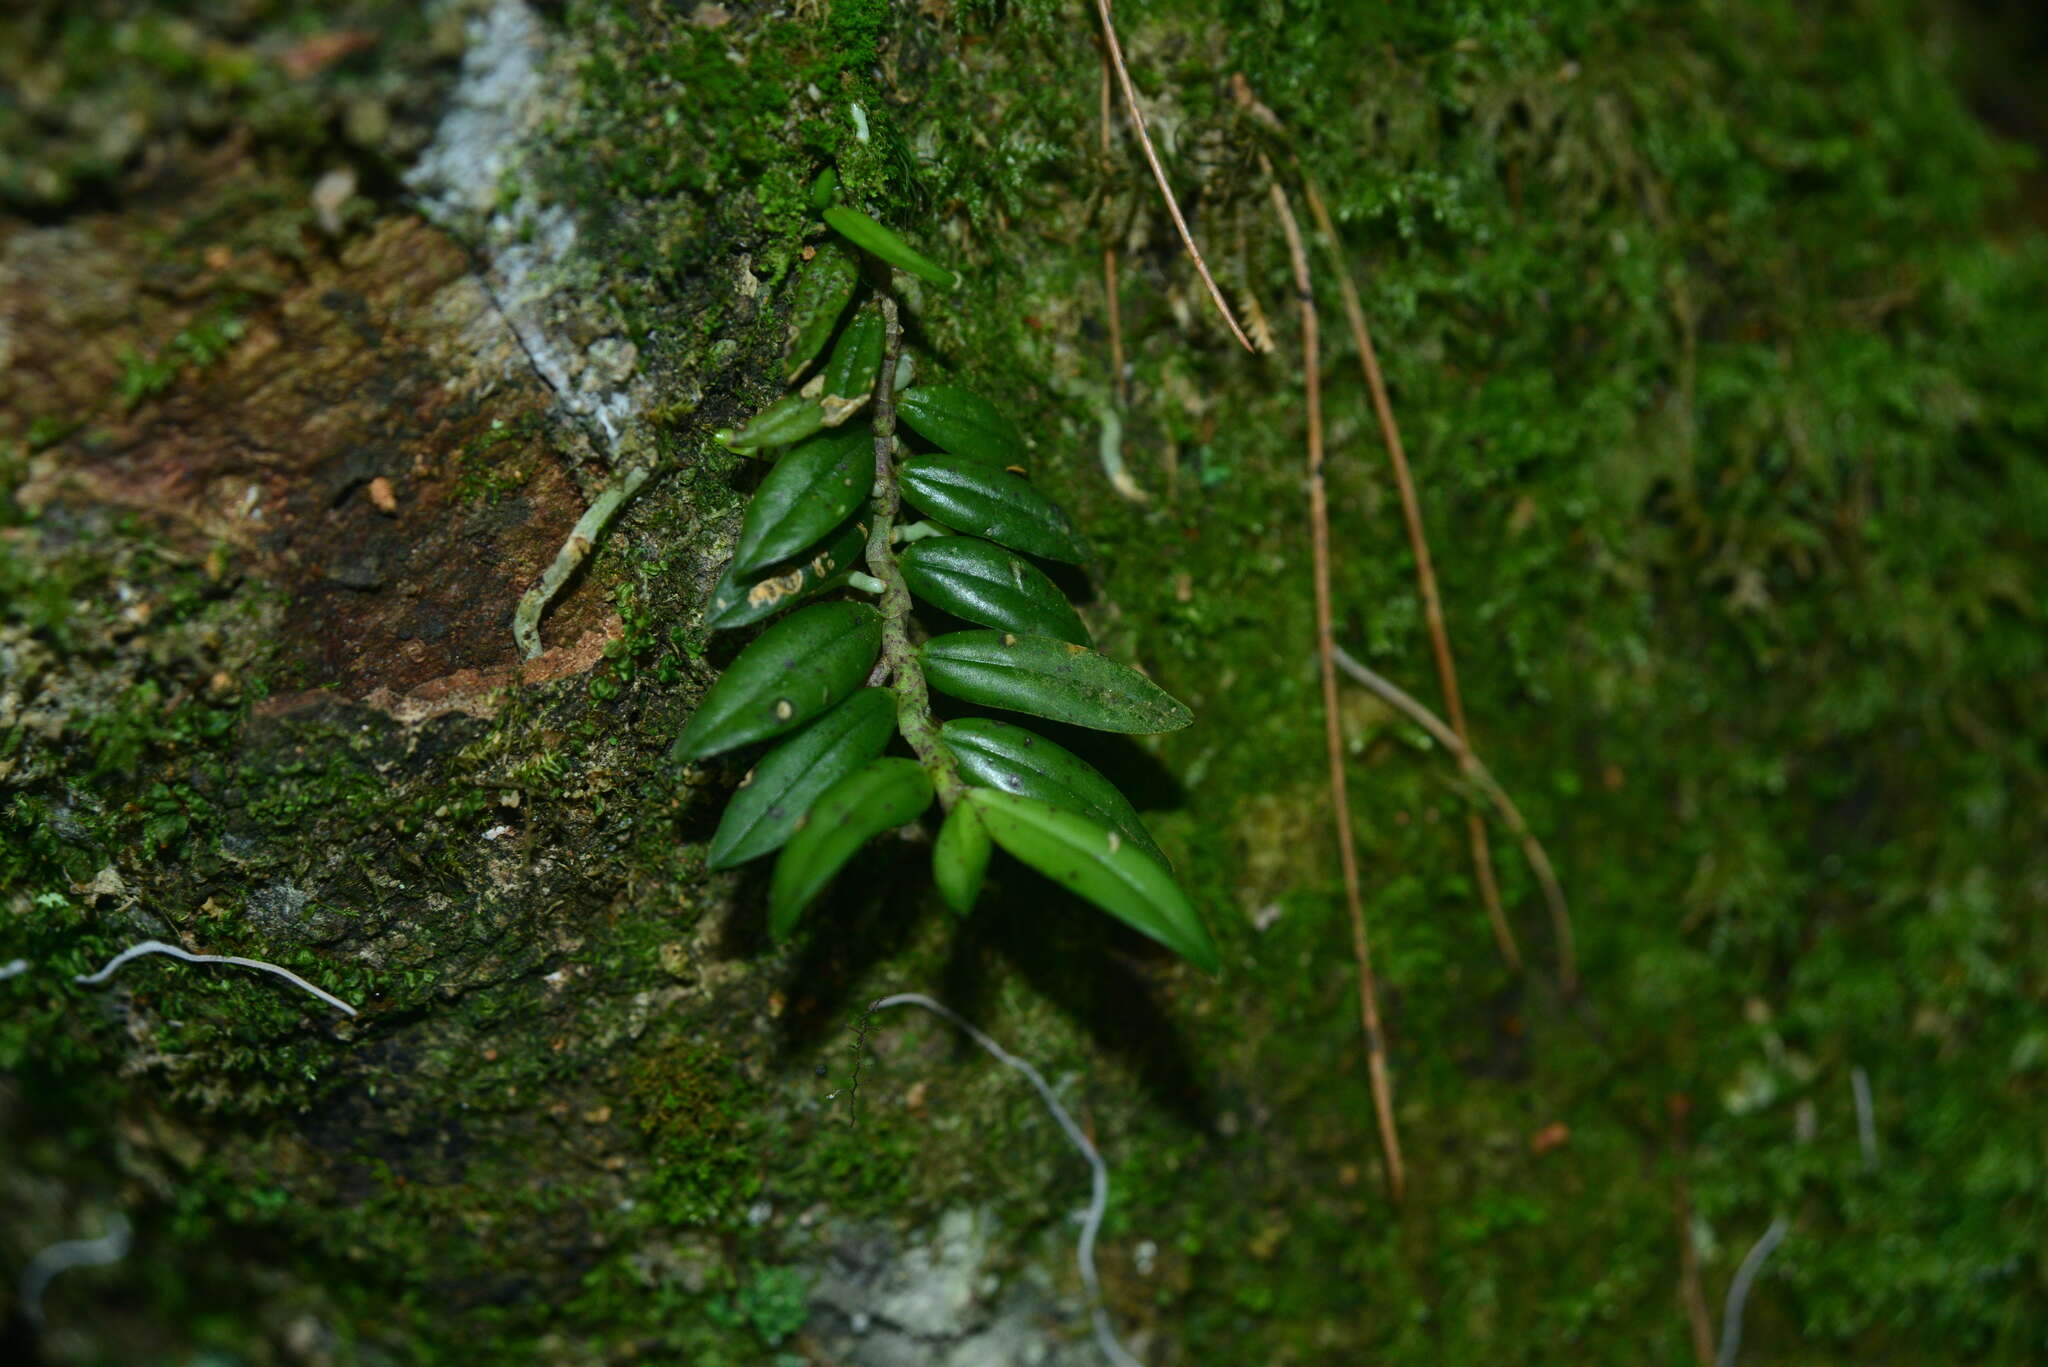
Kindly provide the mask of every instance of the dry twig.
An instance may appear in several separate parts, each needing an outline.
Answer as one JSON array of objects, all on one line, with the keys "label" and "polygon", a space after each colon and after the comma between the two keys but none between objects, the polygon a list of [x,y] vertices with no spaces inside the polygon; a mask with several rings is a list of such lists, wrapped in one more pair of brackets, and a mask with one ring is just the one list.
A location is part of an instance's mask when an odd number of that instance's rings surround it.
[{"label": "dry twig", "polygon": [[[1397,485],[1440,685],[1451,726],[1463,743],[1459,752],[1468,772],[1475,763],[1442,606],[1415,486],[1355,284],[1341,254],[1341,246],[1329,214],[1313,182],[1303,175],[1304,196],[1335,267],[1348,322]],[[1492,931],[1503,958],[1516,973],[1522,971],[1523,961],[1502,905],[1485,824],[1477,811],[1467,813],[1467,830],[1475,874]],[[1576,969],[1567,959],[1559,970],[1567,993],[1576,991]]]},{"label": "dry twig", "polygon": [[1152,142],[1111,20],[1109,0],[1095,0],[1107,49],[1125,99],[1126,109],[1166,206],[1187,251],[1217,308],[1235,338],[1249,351],[1254,349],[1231,311],[1193,239]]},{"label": "dry twig", "polygon": [[1308,434],[1308,475],[1317,639],[1320,663],[1331,796],[1356,962],[1362,1026],[1366,1037],[1368,1067],[1391,1198],[1398,1205],[1405,1190],[1405,1174],[1393,1110],[1392,1091],[1362,902],[1359,873],[1350,818],[1339,710],[1330,579],[1330,557],[1320,393],[1318,324],[1307,257],[1291,206],[1266,157],[1260,158],[1290,251],[1301,317]]},{"label": "dry twig", "polygon": [[1564,893],[1546,852],[1505,790],[1449,726],[1403,690],[1338,647],[1334,651],[1336,662],[1346,673],[1422,727],[1458,759],[1465,774],[1490,801],[1521,846],[1542,889],[1558,938],[1561,962],[1572,974],[1564,980],[1569,991],[1576,991],[1575,950]]},{"label": "dry twig", "polygon": [[1667,1102],[1672,1134],[1673,1188],[1674,1214],[1678,1230],[1680,1263],[1680,1299],[1687,1317],[1694,1356],[1700,1367],[1714,1367],[1715,1347],[1710,1315],[1705,1296],[1698,1253],[1693,1237],[1693,1219],[1689,1188],[1685,1173],[1688,1145],[1687,1122],[1691,1101],[1683,1094],[1673,1094]]}]

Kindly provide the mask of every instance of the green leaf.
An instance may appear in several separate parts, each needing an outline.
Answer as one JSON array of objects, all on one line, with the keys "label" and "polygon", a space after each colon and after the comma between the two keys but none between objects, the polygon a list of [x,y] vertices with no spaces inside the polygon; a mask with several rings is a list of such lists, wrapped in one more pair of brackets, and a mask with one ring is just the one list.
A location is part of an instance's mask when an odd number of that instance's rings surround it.
[{"label": "green leaf", "polygon": [[882,757],[838,781],[821,796],[785,846],[775,868],[770,887],[770,933],[778,939],[787,935],[799,916],[861,845],[880,833],[913,820],[929,806],[934,792],[928,775],[914,760]]},{"label": "green leaf", "polygon": [[878,307],[871,302],[858,311],[842,333],[826,365],[822,400],[828,425],[836,425],[868,399],[875,384],[884,353],[884,326]]},{"label": "green leaf", "polygon": [[675,762],[697,760],[791,731],[820,714],[861,686],[880,652],[881,613],[866,603],[840,602],[809,606],[770,627],[742,652],[708,692],[670,751]]},{"label": "green leaf", "polygon": [[1120,832],[1167,867],[1171,865],[1127,799],[1105,776],[1074,753],[1019,726],[989,718],[961,718],[942,725],[939,738],[956,760],[962,776],[970,785],[987,787],[1052,803]]},{"label": "green leaf", "polygon": [[825,346],[859,283],[859,256],[836,239],[828,239],[818,244],[811,259],[798,270],[792,289],[788,357],[785,373],[791,380],[803,371]]},{"label": "green leaf", "polygon": [[970,532],[1031,555],[1077,564],[1086,558],[1086,550],[1066,513],[1022,478],[969,456],[935,456],[910,460],[901,467],[900,480],[903,497],[927,515],[957,529]]},{"label": "green leaf", "polygon": [[990,837],[985,826],[968,803],[957,803],[942,826],[933,848],[933,867],[934,879],[943,899],[952,910],[964,917],[970,913],[980,893],[991,851]]},{"label": "green leaf", "polygon": [[835,168],[828,166],[822,170],[814,180],[810,190],[810,203],[813,208],[821,210],[831,203],[836,196],[838,188],[838,180]]},{"label": "green leaf", "polygon": [[869,532],[868,524],[856,515],[797,560],[738,576],[729,569],[713,589],[706,625],[713,630],[733,629],[759,621],[807,596],[825,590],[862,565]]},{"label": "green leaf", "polygon": [[922,599],[954,615],[982,625],[1010,631],[1043,635],[1082,645],[1090,644],[1088,631],[1062,593],[1040,569],[1005,548],[970,537],[948,536],[916,541],[897,557],[909,589]]},{"label": "green leaf", "polygon": [[969,788],[963,802],[976,810],[995,843],[1017,858],[1213,974],[1221,967],[1218,952],[1185,893],[1158,862],[1125,840],[1116,831],[1055,805],[991,788]]},{"label": "green leaf", "polygon": [[742,575],[794,555],[818,542],[857,509],[871,493],[874,475],[873,436],[866,423],[816,437],[791,450],[766,475],[746,511],[730,571]]},{"label": "green leaf", "polygon": [[884,688],[862,688],[767,753],[750,772],[729,803],[708,849],[707,866],[714,870],[732,867],[782,847],[823,792],[883,753],[895,731],[895,696]]},{"label": "green leaf", "polygon": [[955,273],[927,258],[912,248],[899,236],[864,213],[844,205],[833,205],[822,210],[827,224],[853,244],[871,253],[885,262],[942,288],[950,290],[958,283]]},{"label": "green leaf", "polygon": [[969,702],[1014,710],[1103,731],[1144,734],[1178,730],[1193,721],[1189,709],[1136,671],[1086,648],[1044,636],[986,631],[965,631],[932,638],[919,652],[930,687]]},{"label": "green leaf", "polygon": [[948,385],[910,388],[898,397],[898,415],[913,429],[948,453],[981,459],[999,466],[1022,464],[1029,455],[1019,431],[986,400],[963,388]]},{"label": "green leaf", "polygon": [[722,429],[714,434],[716,439],[731,450],[745,454],[791,445],[815,434],[825,426],[826,409],[817,399],[791,394],[775,402],[737,431]]}]

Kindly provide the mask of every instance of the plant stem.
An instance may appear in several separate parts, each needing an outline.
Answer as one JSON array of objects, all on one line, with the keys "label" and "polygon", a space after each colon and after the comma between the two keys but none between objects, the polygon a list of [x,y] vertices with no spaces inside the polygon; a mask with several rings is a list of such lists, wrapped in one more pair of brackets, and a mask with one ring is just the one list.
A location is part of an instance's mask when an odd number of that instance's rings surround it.
[{"label": "plant stem", "polygon": [[1288,246],[1294,274],[1301,320],[1308,441],[1308,479],[1316,622],[1331,800],[1356,964],[1361,1023],[1366,1042],[1368,1078],[1374,1102],[1390,1200],[1398,1206],[1404,1198],[1406,1176],[1395,1115],[1387,1048],[1365,920],[1359,871],[1349,809],[1335,660],[1328,511],[1326,498],[1324,433],[1321,414],[1319,332],[1310,268],[1298,225],[1286,194],[1262,152],[1260,160]]},{"label": "plant stem", "polygon": [[917,655],[909,640],[910,594],[891,546],[893,528],[902,506],[894,461],[896,408],[892,386],[901,348],[901,329],[896,300],[884,291],[880,296],[885,345],[883,361],[875,386],[873,415],[875,470],[872,498],[873,521],[866,552],[869,573],[883,585],[879,607],[883,615],[882,663],[896,698],[898,729],[930,776],[942,808],[949,812],[965,791],[955,760],[941,742],[930,710],[928,690]]}]

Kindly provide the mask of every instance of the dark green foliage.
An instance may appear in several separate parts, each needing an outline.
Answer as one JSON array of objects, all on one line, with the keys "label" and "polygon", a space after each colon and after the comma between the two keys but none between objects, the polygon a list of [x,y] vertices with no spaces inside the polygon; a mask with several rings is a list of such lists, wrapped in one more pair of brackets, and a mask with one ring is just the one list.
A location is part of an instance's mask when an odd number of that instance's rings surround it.
[{"label": "dark green foliage", "polygon": [[961,801],[945,819],[933,846],[933,877],[942,898],[952,910],[963,916],[971,913],[982,887],[992,848],[988,830],[971,804]]},{"label": "dark green foliage", "polygon": [[1029,456],[1021,435],[987,400],[959,386],[928,386],[908,389],[899,398],[899,418],[946,453],[979,458],[1000,466],[1020,465]]},{"label": "dark green foliage", "polygon": [[[1118,733],[1157,733],[1188,725],[1193,714],[1142,675],[1095,652],[1078,614],[1045,573],[1004,544],[903,528],[908,548],[893,550],[899,499],[1026,552],[1075,561],[1085,552],[1064,510],[998,463],[1023,457],[1022,436],[987,400],[960,386],[935,386],[897,395],[896,416],[953,454],[877,465],[877,435],[865,424],[800,444],[763,479],[745,512],[734,557],[712,598],[713,627],[754,620],[843,573],[855,551],[845,521],[872,486],[878,527],[867,549],[869,576],[845,580],[881,594],[879,680],[890,679],[896,697],[865,689],[761,759],[727,809],[707,857],[719,869],[781,849],[770,891],[770,931],[783,937],[862,843],[919,815],[937,794],[947,814],[933,850],[933,875],[943,901],[964,916],[977,901],[991,852],[991,819],[966,804],[978,772],[1007,781],[1003,797],[1029,789],[1059,804],[1056,819],[998,802],[998,845],[1162,943],[1213,969],[1216,950],[1127,802],[1088,765],[1048,744],[1033,763],[997,766],[997,755],[1037,743],[1017,728],[962,732],[979,765],[964,765],[930,716],[927,690]],[[763,635],[706,695],[672,752],[680,760],[706,757],[790,729],[798,697],[842,696],[876,652],[866,639],[837,643],[828,607],[814,607]],[[843,414],[866,402],[865,387],[885,385],[888,293],[866,304],[844,329],[822,376],[826,407]],[[826,219],[885,263],[931,280],[946,274],[865,216],[828,208]],[[913,596],[946,612],[1003,629],[942,635],[913,650],[907,620]],[[770,442],[802,400],[787,396],[725,443]],[[919,759],[876,759],[897,728]],[[803,307],[817,288],[804,279],[795,289]],[[837,522],[831,544],[812,544]]]},{"label": "dark green foliage", "polygon": [[873,438],[864,425],[820,435],[785,454],[763,480],[747,510],[731,566],[733,572],[745,574],[793,556],[815,545],[866,501],[874,476]]},{"label": "dark green foliage", "polygon": [[951,633],[928,641],[919,651],[926,674],[934,689],[969,702],[1023,712],[1079,726],[1120,733],[1150,734],[1181,729],[1193,720],[1190,710],[1134,670],[1089,649],[1053,638],[985,630]]},{"label": "dark green foliage", "polygon": [[907,584],[914,594],[938,607],[980,625],[1016,632],[1039,634],[1086,646],[1092,641],[1077,613],[1044,572],[1011,551],[973,538],[952,536],[922,540],[907,547],[899,558]]},{"label": "dark green foliage", "polygon": [[857,515],[825,538],[819,547],[799,560],[766,568],[751,575],[735,575],[730,567],[714,587],[705,624],[713,630],[731,629],[755,623],[807,596],[842,583],[847,574],[858,568],[866,547],[868,528]]},{"label": "dark green foliage", "polygon": [[1127,799],[1094,767],[1062,747],[1017,725],[988,718],[961,718],[943,724],[940,739],[954,755],[967,781],[1062,806],[1119,832],[1164,864],[1169,863]]},{"label": "dark green foliage", "polygon": [[862,845],[886,831],[915,819],[933,802],[932,782],[921,765],[905,758],[875,759],[828,788],[805,814],[777,862],[770,889],[769,928],[776,937],[788,936],[799,916]]},{"label": "dark green foliage", "polygon": [[855,689],[871,668],[880,648],[881,616],[873,607],[844,601],[807,607],[769,629],[747,647],[706,695],[672,749],[676,760],[699,760],[790,731],[824,712]]},{"label": "dark green foliage", "polygon": [[881,755],[895,732],[894,698],[886,689],[863,688],[770,751],[750,771],[729,804],[707,852],[707,867],[720,870],[780,849],[824,790]]},{"label": "dark green foliage", "polygon": [[965,800],[996,844],[1049,878],[1092,901],[1208,972],[1220,970],[1219,954],[1186,895],[1161,863],[1119,835],[1068,809],[993,788],[972,788]]},{"label": "dark green foliage", "polygon": [[904,497],[919,510],[953,528],[987,538],[1030,555],[1076,564],[1086,558],[1086,547],[1064,511],[1024,479],[973,457],[939,456],[921,458],[905,463],[901,476]]}]

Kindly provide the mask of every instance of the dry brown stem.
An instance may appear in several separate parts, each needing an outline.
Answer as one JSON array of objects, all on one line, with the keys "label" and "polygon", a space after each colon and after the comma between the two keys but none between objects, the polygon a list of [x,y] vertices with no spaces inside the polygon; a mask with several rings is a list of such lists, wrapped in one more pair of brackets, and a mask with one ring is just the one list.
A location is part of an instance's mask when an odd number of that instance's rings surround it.
[{"label": "dry brown stem", "polygon": [[1321,673],[1330,790],[1355,958],[1361,1019],[1366,1042],[1368,1069],[1391,1200],[1399,1205],[1405,1191],[1405,1173],[1396,1126],[1386,1046],[1366,928],[1354,836],[1351,824],[1340,720],[1330,578],[1329,532],[1324,467],[1324,437],[1321,412],[1319,337],[1310,270],[1300,231],[1287,197],[1263,154],[1260,159],[1289,248],[1301,317],[1307,425],[1308,477],[1317,641]]},{"label": "dry brown stem", "polygon": [[[1114,402],[1120,412],[1127,406],[1117,250],[1113,237],[1105,230],[1103,249],[1103,265],[1107,306],[1107,320],[1112,368],[1112,391]],[[1103,46],[1102,75],[1100,90],[1100,142],[1105,168],[1108,164],[1111,145],[1112,106],[1112,66],[1106,40]]]},{"label": "dry brown stem", "polygon": [[1336,646],[1333,653],[1339,668],[1424,729],[1459,760],[1461,769],[1488,800],[1519,843],[1544,894],[1558,940],[1562,989],[1570,996],[1577,991],[1575,947],[1565,897],[1548,855],[1507,793],[1452,728],[1412,696]]},{"label": "dry brown stem", "polygon": [[[1304,194],[1319,232],[1334,263],[1348,321],[1397,486],[1440,685],[1451,725],[1462,742],[1461,763],[1475,764],[1442,605],[1415,487],[1356,287],[1342,257],[1340,243],[1326,207],[1313,182],[1304,177]],[[1467,813],[1467,831],[1476,879],[1499,951],[1514,972],[1522,971],[1523,959],[1503,909],[1484,821],[1476,811]],[[1571,970],[1561,969],[1561,976],[1571,978]]]},{"label": "dry brown stem", "polygon": [[1124,97],[1126,108],[1160,192],[1185,248],[1217,308],[1233,335],[1248,352],[1254,349],[1236,319],[1209,270],[1189,230],[1153,144],[1127,68],[1110,14],[1109,0],[1095,0],[1107,49]]}]

